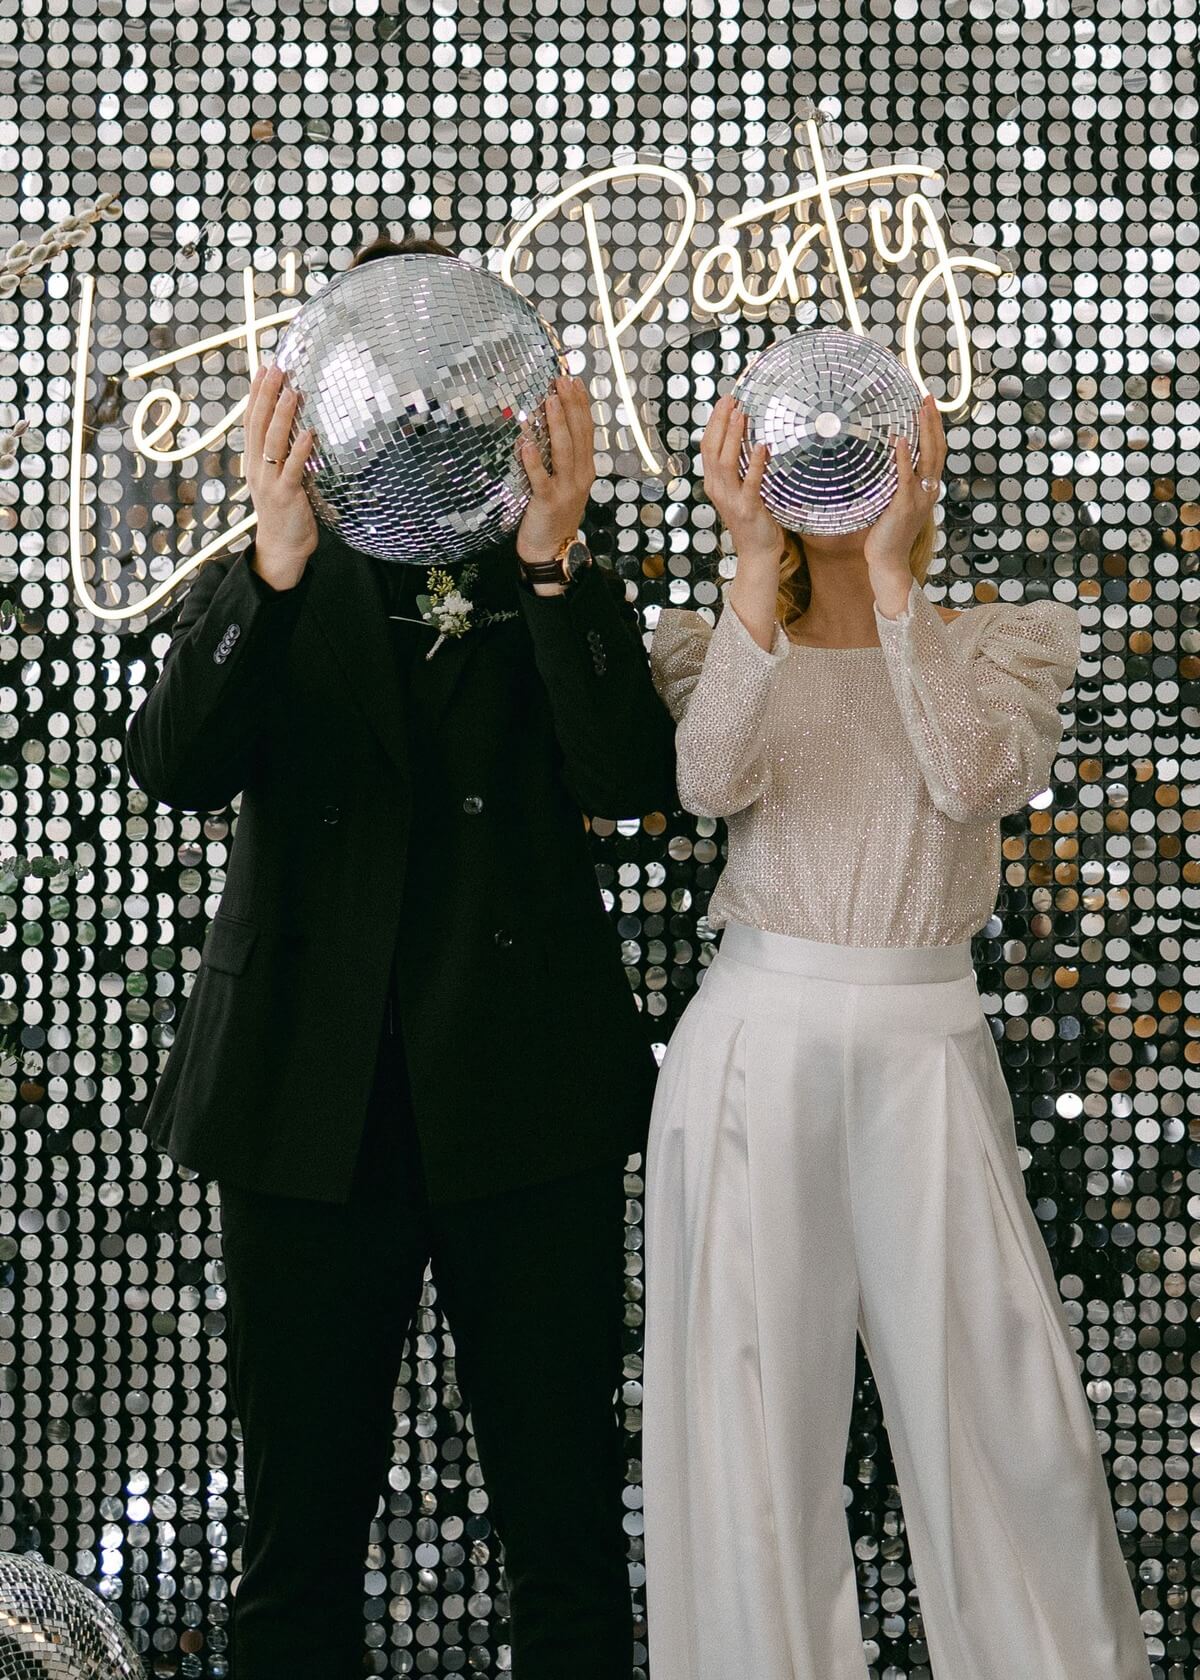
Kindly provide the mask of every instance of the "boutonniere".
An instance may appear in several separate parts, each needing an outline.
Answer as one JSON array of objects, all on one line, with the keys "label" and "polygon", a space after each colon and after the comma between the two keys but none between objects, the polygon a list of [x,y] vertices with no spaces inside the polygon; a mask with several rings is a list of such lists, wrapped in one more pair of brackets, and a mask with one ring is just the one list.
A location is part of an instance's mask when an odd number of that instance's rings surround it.
[{"label": "boutonniere", "polygon": [[440,632],[425,658],[431,659],[447,637],[460,637],[471,628],[518,617],[517,610],[496,611],[476,608],[467,592],[478,578],[478,567],[468,564],[457,579],[444,568],[431,568],[428,575],[429,591],[417,595],[416,603],[422,618],[410,622],[422,622],[435,627]]}]

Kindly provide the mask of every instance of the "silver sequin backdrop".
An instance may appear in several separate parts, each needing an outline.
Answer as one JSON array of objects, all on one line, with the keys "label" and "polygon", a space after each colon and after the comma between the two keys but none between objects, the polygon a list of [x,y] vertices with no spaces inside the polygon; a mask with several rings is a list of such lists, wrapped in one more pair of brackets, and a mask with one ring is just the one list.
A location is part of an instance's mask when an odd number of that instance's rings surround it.
[{"label": "silver sequin backdrop", "polygon": [[[1050,801],[1004,822],[1001,901],[975,945],[981,981],[1016,1107],[1027,1182],[1069,1312],[1157,1680],[1192,1680],[1197,1662],[1194,1310],[1198,1037],[1197,446],[1196,19],[1190,0],[561,0],[128,0],[0,0],[0,254],[115,194],[62,248],[0,263],[0,434],[0,528],[0,1549],[39,1551],[110,1599],[154,1674],[220,1677],[243,1526],[216,1195],[149,1151],[139,1122],[221,888],[236,811],[188,816],[155,809],[132,787],[122,762],[124,729],[167,643],[167,602],[137,609],[175,568],[247,514],[233,412],[246,393],[245,349],[229,339],[179,359],[178,349],[236,332],[253,292],[259,316],[283,312],[378,231],[438,233],[483,259],[545,195],[624,154],[666,159],[700,180],[693,245],[703,251],[742,202],[783,190],[798,166],[789,136],[819,107],[837,171],[898,155],[942,171],[938,217],[952,251],[1000,254],[1016,289],[964,277],[980,374],[969,415],[954,424],[931,595],[957,604],[1051,592],[1081,607],[1084,649]],[[606,429],[592,525],[600,555],[635,583],[649,632],[657,606],[716,601],[720,545],[695,483],[696,441],[712,400],[791,318],[844,325],[844,300],[827,252],[811,252],[812,288],[764,313],[678,319],[638,341],[646,446],[615,426],[612,371],[589,327],[581,224],[550,222],[516,281],[556,315],[577,369],[590,372]],[[470,1433],[454,1402],[453,1351],[430,1286],[397,1387],[399,1429],[364,1572],[365,1624],[377,1674],[495,1673],[506,1658],[503,1579]],[[595,865],[653,1041],[663,1043],[712,948],[703,913],[721,862],[721,826],[668,813],[594,828]],[[929,1668],[889,1452],[869,1371],[863,1365],[845,1471],[866,1649],[876,1680],[928,1680]],[[597,229],[614,271],[638,286],[680,227],[678,203],[646,186],[597,198]],[[642,1603],[638,1474],[641,1180],[628,1176],[626,1421],[631,1589]],[[842,238],[865,329],[894,345],[912,274],[864,267],[870,233],[862,201],[842,217]],[[918,346],[932,383],[946,375],[947,314],[931,296]],[[180,414],[138,407],[153,380],[178,392]],[[70,578],[76,541],[98,611],[80,604]],[[87,315],[85,401],[75,407],[79,327]]]}]

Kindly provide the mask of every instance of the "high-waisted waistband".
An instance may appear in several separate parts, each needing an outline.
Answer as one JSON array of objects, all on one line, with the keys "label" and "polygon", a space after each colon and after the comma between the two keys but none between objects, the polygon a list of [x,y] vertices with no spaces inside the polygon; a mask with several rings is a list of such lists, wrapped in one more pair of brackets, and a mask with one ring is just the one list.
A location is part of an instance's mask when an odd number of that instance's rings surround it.
[{"label": "high-waisted waistband", "polygon": [[856,984],[885,984],[953,980],[973,974],[969,942],[933,947],[858,947],[811,940],[730,921],[723,932],[717,953],[759,969],[805,975]]}]

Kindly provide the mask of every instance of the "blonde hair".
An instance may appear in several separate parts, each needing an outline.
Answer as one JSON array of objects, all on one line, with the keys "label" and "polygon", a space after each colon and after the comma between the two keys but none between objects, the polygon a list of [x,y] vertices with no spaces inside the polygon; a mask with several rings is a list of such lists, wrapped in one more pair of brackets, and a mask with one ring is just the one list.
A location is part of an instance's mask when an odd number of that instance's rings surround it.
[{"label": "blonde hair", "polygon": [[[787,633],[807,609],[810,601],[811,589],[808,567],[801,540],[795,533],[785,532],[785,555],[781,566],[776,618]],[[923,583],[933,554],[936,536],[936,522],[932,512],[914,540],[909,555],[910,570],[917,581]]]}]

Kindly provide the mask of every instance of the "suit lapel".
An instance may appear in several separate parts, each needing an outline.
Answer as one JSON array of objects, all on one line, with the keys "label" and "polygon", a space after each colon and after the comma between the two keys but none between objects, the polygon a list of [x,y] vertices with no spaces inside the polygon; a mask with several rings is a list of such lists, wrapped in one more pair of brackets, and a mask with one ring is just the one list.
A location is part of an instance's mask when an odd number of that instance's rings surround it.
[{"label": "suit lapel", "polygon": [[372,564],[325,530],[309,563],[311,571],[310,604],[347,680],[401,777],[407,780],[410,770],[403,695],[400,685],[382,591]]},{"label": "suit lapel", "polygon": [[[386,600],[373,564],[325,530],[311,560],[311,605],[347,679],[401,776],[408,778],[410,769],[405,720],[405,701],[397,674]],[[441,719],[474,653],[496,628],[475,623],[462,636],[446,638],[431,659],[420,654],[413,663],[410,680],[419,685],[431,723]],[[476,558],[478,578],[469,591],[475,613],[519,610],[515,534]],[[432,626],[428,632],[430,649],[438,634]]]},{"label": "suit lapel", "polygon": [[[420,685],[426,708],[432,722],[439,722],[447,707],[469,662],[486,630],[476,626],[460,637],[447,637],[431,658],[420,657],[413,674],[413,682]],[[436,640],[437,631],[430,630],[430,648]]]},{"label": "suit lapel", "polygon": [[[473,656],[500,627],[482,624],[475,620],[485,612],[518,610],[515,534],[475,558],[478,575],[475,583],[465,590],[473,604],[472,624],[462,636],[446,638],[430,660],[422,657],[415,663],[414,681],[419,682],[432,723],[440,721]],[[430,647],[436,639],[437,631],[430,629]]]}]

